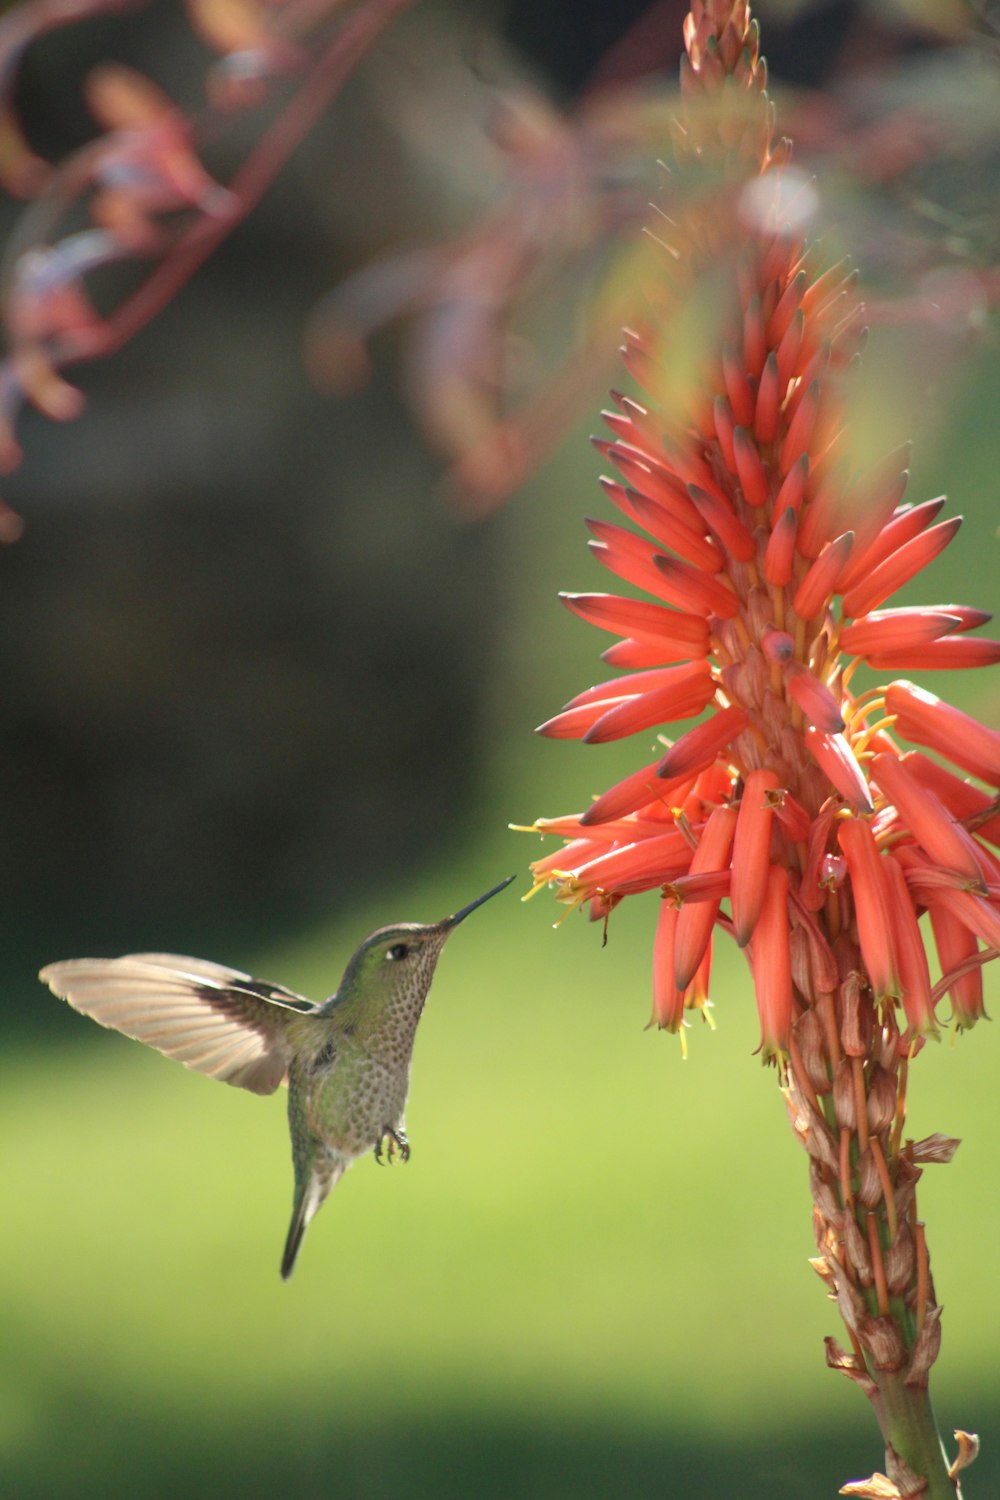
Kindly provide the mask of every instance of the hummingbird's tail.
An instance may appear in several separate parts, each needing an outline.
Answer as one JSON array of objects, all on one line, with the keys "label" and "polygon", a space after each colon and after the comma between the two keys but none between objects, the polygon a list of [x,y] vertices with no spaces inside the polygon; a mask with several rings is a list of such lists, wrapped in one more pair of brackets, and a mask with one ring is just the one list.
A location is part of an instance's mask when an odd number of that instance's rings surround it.
[{"label": "hummingbird's tail", "polygon": [[348,1159],[341,1157],[332,1157],[323,1162],[323,1170],[314,1170],[300,1180],[296,1180],[292,1217],[285,1244],[281,1265],[281,1278],[287,1280],[292,1273],[305,1230],[331,1190],[337,1183],[349,1164]]}]

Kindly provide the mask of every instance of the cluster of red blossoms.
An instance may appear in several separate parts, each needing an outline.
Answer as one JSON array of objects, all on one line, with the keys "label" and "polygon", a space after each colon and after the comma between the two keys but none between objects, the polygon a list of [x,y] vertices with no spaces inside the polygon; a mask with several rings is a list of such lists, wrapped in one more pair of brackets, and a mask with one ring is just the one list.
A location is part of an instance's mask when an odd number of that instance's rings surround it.
[{"label": "cluster of red blossoms", "polygon": [[[614,438],[597,444],[619,473],[601,484],[626,523],[590,520],[591,551],[614,575],[650,596],[564,594],[573,613],[619,637],[602,659],[627,672],[577,695],[539,732],[596,744],[697,718],[663,753],[599,796],[582,814],[538,820],[534,827],[568,842],[532,864],[535,882],[604,919],[624,896],[658,887],[662,893],[654,946],[654,1019],[672,1032],[707,999],[713,929],[718,923],[747,949],[754,977],[765,1058],[788,1058],[795,1020],[822,999],[860,982],[877,1014],[899,1006],[908,1045],[938,1028],[941,993],[949,992],[956,1026],[967,1029],[983,1012],[981,962],[1000,947],[1000,862],[986,843],[1000,843],[1000,815],[994,796],[923,753],[928,749],[989,787],[1000,787],[1000,735],[906,679],[855,696],[850,685],[859,661],[886,672],[987,665],[1000,661],[1000,643],[967,633],[990,617],[966,606],[886,607],[886,601],[950,543],[961,520],[937,521],[944,499],[904,505],[905,459],[898,454],[860,477],[848,471],[842,384],[865,332],[855,276],[844,262],[822,270],[804,244],[790,199],[787,141],[775,142],[764,65],[746,5],[696,5],[687,23],[681,112],[666,206],[655,227],[665,298],[679,307],[711,266],[717,290],[728,277],[730,301],[720,315],[720,336],[679,405],[673,380],[670,409],[658,409],[673,353],[652,326],[627,331],[623,358],[644,399],[614,394],[615,410],[603,414]],[[933,986],[919,922],[927,913],[944,977]],[[698,171],[711,188],[676,206],[670,192]]]}]

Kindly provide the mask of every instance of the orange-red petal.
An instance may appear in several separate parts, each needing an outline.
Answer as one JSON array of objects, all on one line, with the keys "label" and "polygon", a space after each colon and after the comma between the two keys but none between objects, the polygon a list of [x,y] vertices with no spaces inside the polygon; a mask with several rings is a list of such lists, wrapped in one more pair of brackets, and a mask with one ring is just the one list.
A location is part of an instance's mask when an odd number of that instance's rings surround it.
[{"label": "orange-red petal", "polygon": [[842,601],[844,616],[855,618],[868,614],[917,574],[947,547],[961,526],[962,517],[955,517],[919,533],[904,543],[845,594]]},{"label": "orange-red petal", "polygon": [[873,804],[864,774],[845,736],[841,733],[827,733],[810,724],[803,731],[807,747],[836,790],[856,812],[872,812]]},{"label": "orange-red petal", "polygon": [[754,931],[751,958],[757,1005],[761,1026],[761,1045],[764,1058],[787,1056],[793,1011],[793,993],[791,969],[788,872],[782,865],[771,865],[768,870],[762,908]]},{"label": "orange-red petal", "polygon": [[886,710],[896,719],[895,729],[903,738],[925,746],[993,785],[1000,785],[1000,734],[988,728],[972,717],[909,681],[900,680],[890,684],[885,693]]},{"label": "orange-red petal", "polygon": [[747,713],[739,706],[730,706],[716,711],[711,717],[684,734],[674,743],[660,762],[658,775],[665,778],[685,775],[702,770],[711,765],[716,759],[746,727],[749,721]]},{"label": "orange-red petal", "polygon": [[840,574],[854,544],[854,532],[847,531],[826,545],[812,564],[793,597],[792,606],[795,612],[801,619],[814,620],[830,606]]},{"label": "orange-red petal", "polygon": [[598,825],[621,817],[642,808],[655,801],[661,801],[667,806],[673,797],[682,802],[690,788],[694,778],[686,777],[665,781],[656,775],[659,759],[625,777],[597,798],[580,817],[581,826],[588,827]]},{"label": "orange-red petal", "polygon": [[659,645],[667,659],[677,661],[707,655],[709,644],[708,626],[704,618],[625,596],[605,594],[584,594],[562,593],[559,597],[572,612],[591,623],[621,636],[654,642]]},{"label": "orange-red petal", "polygon": [[617,667],[642,669],[655,667],[663,664],[663,652],[660,646],[651,640],[637,640],[626,638],[614,643],[601,653],[601,659],[609,665]]},{"label": "orange-red petal", "polygon": [[722,547],[738,560],[745,562],[752,560],[756,554],[756,544],[752,535],[745,525],[736,515],[729,501],[697,484],[689,484],[688,492],[703,522],[718,540]]},{"label": "orange-red petal", "polygon": [[789,506],[778,516],[766,544],[763,566],[765,578],[772,587],[784,589],[792,579],[797,532],[797,518],[795,509]]},{"label": "orange-red petal", "polygon": [[[675,982],[680,990],[684,990],[692,980],[706,950],[722,897],[686,903],[682,906],[676,934],[675,953]],[[692,858],[689,873],[694,876],[728,870],[738,811],[728,804],[715,808],[707,820]]]},{"label": "orange-red petal", "polygon": [[799,402],[780,450],[779,468],[782,474],[787,474],[803,454],[808,452],[811,439],[818,421],[821,398],[821,388],[819,380],[813,380]]},{"label": "orange-red petal", "polygon": [[745,428],[737,427],[734,432],[733,444],[737,475],[746,501],[752,508],[760,509],[766,506],[770,497],[770,485],[754,437]]},{"label": "orange-red petal", "polygon": [[948,993],[952,1001],[956,1026],[960,1030],[970,1029],[985,1013],[983,990],[983,972],[980,966],[964,968],[967,963],[975,958],[979,950],[977,938],[954,914],[943,905],[931,903],[928,910],[943,979],[956,976],[948,987]]},{"label": "orange-red petal", "polygon": [[929,670],[960,670],[994,665],[1000,662],[1000,640],[949,633],[918,647],[900,651],[871,653],[865,659],[874,670],[896,671]]},{"label": "orange-red petal", "polygon": [[922,646],[961,626],[961,619],[956,615],[924,608],[917,607],[910,609],[871,613],[841,628],[840,643],[842,649],[854,655],[866,657],[872,654],[884,654]]},{"label": "orange-red petal", "polygon": [[838,826],[838,841],[847,861],[854,898],[854,908],[862,957],[877,1002],[901,997],[901,987],[883,862],[869,824],[861,818],[842,820]]},{"label": "orange-red petal", "polygon": [[944,505],[945,497],[941,496],[914,506],[900,506],[894,515],[883,527],[874,541],[864,548],[857,549],[848,563],[841,578],[841,584],[845,594],[869,575],[904,544],[929,526]]},{"label": "orange-red petal", "polygon": [[674,978],[676,934],[680,911],[670,900],[662,899],[660,903],[653,949],[653,1018],[660,1029],[676,1032],[683,1021],[684,999],[682,991],[678,989]]},{"label": "orange-red petal", "polygon": [[912,899],[902,868],[891,853],[883,857],[890,914],[893,926],[902,992],[901,1001],[908,1025],[916,1034],[936,1034],[938,1029],[931,994],[931,984],[927,956]]},{"label": "orange-red petal", "polygon": [[844,721],[839,704],[830,689],[806,668],[797,663],[789,663],[785,671],[786,688],[789,696],[802,711],[809,723],[825,733],[838,733],[844,729]]},{"label": "orange-red petal", "polygon": [[725,619],[733,618],[739,612],[740,602],[732,587],[721,579],[705,573],[685,562],[661,554],[654,558],[655,567],[661,578],[661,589],[664,597],[679,608]]},{"label": "orange-red petal", "polygon": [[745,946],[752,938],[763,904],[770,858],[774,803],[768,792],[776,789],[780,783],[777,774],[768,767],[751,771],[746,778],[739,805],[732,857],[731,907],[734,931],[739,946]]},{"label": "orange-red petal", "polygon": [[[635,889],[648,889],[665,884],[688,872],[691,860],[691,847],[679,832],[673,829],[665,834],[642,839],[609,851],[603,850],[585,863],[575,866],[573,873],[582,886],[590,890],[601,889],[612,892],[626,886]],[[559,869],[574,868],[564,863]]]},{"label": "orange-red petal", "polygon": [[[772,350],[760,375],[760,385],[757,389],[757,403],[754,409],[754,437],[758,443],[773,443],[778,436],[778,413],[784,393],[777,353]],[[790,384],[787,374],[783,386]]]},{"label": "orange-red petal", "polygon": [[872,775],[886,797],[894,804],[902,826],[908,830],[934,863],[963,874],[973,883],[982,879],[973,839],[954,819],[931,790],[921,785],[896,754],[884,753],[876,756],[871,765]]},{"label": "orange-red petal", "polygon": [[[604,743],[622,738],[657,725],[667,724],[695,716],[703,711],[716,692],[714,680],[706,673],[692,673],[690,677],[671,686],[644,693],[612,705],[585,732],[582,739],[589,744]],[[691,667],[700,667],[703,663],[692,663]]]}]

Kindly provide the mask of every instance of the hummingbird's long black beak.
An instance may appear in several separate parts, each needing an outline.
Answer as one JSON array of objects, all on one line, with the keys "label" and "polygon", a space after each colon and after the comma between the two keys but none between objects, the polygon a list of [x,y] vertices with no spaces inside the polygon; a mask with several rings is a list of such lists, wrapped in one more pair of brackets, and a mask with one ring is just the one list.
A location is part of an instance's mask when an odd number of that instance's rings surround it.
[{"label": "hummingbird's long black beak", "polygon": [[453,915],[444,919],[440,925],[444,929],[449,931],[461,922],[473,911],[504,889],[516,878],[513,874],[502,881],[491,889],[462,908]]}]

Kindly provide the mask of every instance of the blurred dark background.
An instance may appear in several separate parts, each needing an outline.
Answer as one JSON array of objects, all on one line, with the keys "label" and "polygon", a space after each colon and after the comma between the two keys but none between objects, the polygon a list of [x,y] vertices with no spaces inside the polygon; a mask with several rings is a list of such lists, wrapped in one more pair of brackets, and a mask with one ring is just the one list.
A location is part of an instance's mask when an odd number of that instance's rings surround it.
[{"label": "blurred dark background", "polygon": [[[553,604],[555,588],[603,587],[587,566],[581,517],[600,505],[586,434],[603,402],[604,372],[564,444],[504,509],[475,524],[457,508],[414,412],[406,325],[378,334],[372,384],[334,401],[310,383],[302,335],[320,298],[379,253],[462,233],[506,187],[487,129],[495,88],[522,81],[565,108],[613,81],[657,90],[676,73],[684,4],[476,0],[474,5],[419,4],[386,37],[255,211],[157,320],[113,360],[72,371],[89,401],[82,419],[63,427],[25,416],[25,463],[2,487],[27,529],[0,557],[0,763],[5,935],[0,957],[8,1230],[1,1263],[9,1290],[0,1425],[7,1494],[21,1498],[171,1495],[647,1497],[728,1494],[782,1500],[829,1493],[882,1461],[863,1398],[822,1369],[821,1335],[838,1330],[804,1262],[811,1251],[803,1161],[791,1154],[772,1080],[746,1064],[756,1040],[742,969],[726,958],[718,981],[723,1029],[686,1067],[640,1030],[647,1013],[649,927],[625,911],[607,955],[581,923],[552,935],[543,905],[493,912],[442,967],[443,998],[418,1052],[415,1163],[387,1184],[362,1167],[338,1193],[291,1289],[279,1288],[273,1262],[288,1188],[281,1109],[201,1082],[89,1027],[37,990],[38,964],[74,953],[169,948],[254,966],[310,993],[327,993],[350,946],[378,920],[450,910],[538,852],[505,824],[572,809],[615,777],[585,751],[533,741],[529,730],[598,673],[601,646]],[[758,8],[779,102],[802,126],[802,160],[829,170],[832,218],[883,285],[904,274],[921,224],[958,266],[991,262],[999,118],[991,46],[970,6],[784,3]],[[886,444],[917,437],[912,499],[948,486],[970,519],[930,591],[996,607],[995,413],[1000,366],[989,312],[959,335],[886,329],[870,419]],[[944,1186],[927,1185],[946,1326],[942,1423],[994,1434],[967,1487],[972,1497],[997,1490],[998,1402],[989,1315],[975,1291],[998,1209],[983,1199],[996,1064],[979,1032],[930,1062],[924,1126],[970,1136]],[[89,68],[109,56],[131,62],[192,108],[206,61],[177,4],[159,3],[50,36],[27,56],[18,99],[38,149],[57,160],[91,134],[79,87]],[[985,82],[977,141],[894,186],[857,182],[824,133],[895,98],[953,100],[955,57],[972,54]],[[953,696],[997,724],[996,690],[975,683]],[[224,178],[247,144],[237,127],[212,164]]]},{"label": "blurred dark background", "polygon": [[[675,72],[685,5],[678,2],[575,5],[570,27],[563,6],[479,1],[471,7],[430,7],[404,17],[252,215],[153,324],[115,359],[70,372],[88,395],[87,417],[62,430],[28,413],[22,427],[27,459],[6,490],[27,521],[26,537],[5,555],[0,624],[6,710],[0,731],[7,786],[0,810],[10,927],[25,934],[42,910],[59,946],[160,942],[179,926],[196,946],[337,910],[352,892],[368,890],[390,862],[415,860],[429,843],[446,843],[474,812],[486,735],[483,693],[495,673],[505,516],[479,526],[457,524],[440,497],[440,465],[417,430],[392,377],[396,331],[380,340],[382,379],[349,399],[329,401],[309,384],[300,340],[311,309],[332,285],[387,245],[420,242],[468,222],[499,184],[481,132],[491,86],[522,76],[553,92],[565,107],[600,80],[658,82]],[[172,3],[68,27],[29,52],[18,99],[37,149],[58,161],[93,134],[80,87],[90,69],[108,56],[134,64],[192,109],[206,58]],[[788,5],[767,16],[767,55],[776,81],[819,88],[861,59],[869,70],[948,38],[868,6]],[[464,86],[469,103],[467,155],[487,165],[481,181],[434,160],[435,141],[413,141],[406,109],[393,109],[393,81],[424,103],[423,126],[433,132],[436,93],[445,119]],[[223,144],[214,164],[224,179],[233,169]]]}]

